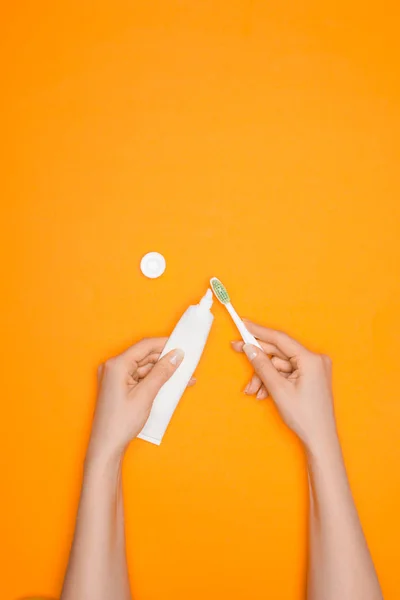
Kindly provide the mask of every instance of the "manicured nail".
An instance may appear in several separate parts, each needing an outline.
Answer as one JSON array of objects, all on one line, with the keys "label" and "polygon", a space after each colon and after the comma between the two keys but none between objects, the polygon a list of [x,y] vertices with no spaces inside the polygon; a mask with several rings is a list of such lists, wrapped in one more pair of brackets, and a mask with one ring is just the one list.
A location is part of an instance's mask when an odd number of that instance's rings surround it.
[{"label": "manicured nail", "polygon": [[257,352],[256,347],[251,344],[246,344],[243,346],[243,350],[250,361],[253,361],[256,356],[257,356]]},{"label": "manicured nail", "polygon": [[175,366],[181,363],[184,357],[184,353],[183,350],[179,349],[176,349],[170,359],[171,364],[172,364]]},{"label": "manicured nail", "polygon": [[248,394],[250,386],[250,384],[249,382],[243,391],[244,394]]},{"label": "manicured nail", "polygon": [[262,389],[260,389],[257,394],[256,397],[256,399],[260,400],[261,398],[262,400],[263,394],[264,393]]}]

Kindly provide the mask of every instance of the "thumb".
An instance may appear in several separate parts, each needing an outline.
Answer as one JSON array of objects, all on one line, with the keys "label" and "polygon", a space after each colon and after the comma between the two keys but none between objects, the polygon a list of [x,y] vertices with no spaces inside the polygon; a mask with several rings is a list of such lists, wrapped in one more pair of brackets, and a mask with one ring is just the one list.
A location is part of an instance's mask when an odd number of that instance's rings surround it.
[{"label": "thumb", "polygon": [[161,388],[170,378],[178,368],[184,359],[184,352],[180,349],[175,349],[166,354],[162,359],[157,362],[151,371],[147,376],[140,384],[141,393],[143,393],[147,400],[153,401],[158,392]]},{"label": "thumb", "polygon": [[280,376],[278,372],[273,365],[268,355],[259,348],[251,344],[245,344],[242,349],[253,366],[255,371],[271,394],[274,397],[285,384],[286,380]]}]

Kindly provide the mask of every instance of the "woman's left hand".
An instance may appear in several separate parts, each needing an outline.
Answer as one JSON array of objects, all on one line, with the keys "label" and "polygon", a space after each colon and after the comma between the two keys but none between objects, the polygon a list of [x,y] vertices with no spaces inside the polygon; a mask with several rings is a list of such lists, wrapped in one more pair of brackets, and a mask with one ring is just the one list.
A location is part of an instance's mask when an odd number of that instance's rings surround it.
[{"label": "woman's left hand", "polygon": [[178,349],[171,351],[160,360],[158,360],[168,338],[148,338],[140,341],[121,354],[108,360],[99,367],[98,377],[99,383],[99,389],[88,452],[88,458],[99,455],[109,457],[122,457],[130,441],[137,436],[147,421],[154,400],[159,390],[173,374],[181,363],[184,356],[183,351]]}]

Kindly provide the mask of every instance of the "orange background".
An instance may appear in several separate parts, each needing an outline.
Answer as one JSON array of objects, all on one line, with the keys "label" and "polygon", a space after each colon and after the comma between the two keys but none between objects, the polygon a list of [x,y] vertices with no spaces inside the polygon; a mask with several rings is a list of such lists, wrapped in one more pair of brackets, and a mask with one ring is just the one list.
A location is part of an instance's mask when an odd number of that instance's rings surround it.
[{"label": "orange background", "polygon": [[[28,594],[59,595],[74,525],[82,465],[94,402],[96,365],[142,336],[168,334],[185,308],[204,293],[209,276],[218,275],[227,286],[238,310],[244,315],[291,332],[313,348],[329,353],[334,361],[338,421],[353,491],[387,600],[400,598],[398,559],[400,486],[399,407],[397,364],[399,336],[400,108],[398,21],[395,5],[330,0],[267,2],[253,0],[50,2],[40,0],[7,7],[2,26],[2,128],[6,141],[2,154],[3,280],[1,462],[1,599],[11,600]],[[270,402],[257,403],[241,394],[250,372],[245,360],[230,350],[228,341],[237,335],[226,313],[218,304],[209,343],[198,370],[198,385],[186,393],[160,449],[142,441],[133,442],[125,464],[128,556],[136,600],[302,599],[306,528],[305,464],[298,444],[280,422]],[[158,281],[145,280],[138,267],[141,256],[152,249],[165,253],[168,271]]]}]

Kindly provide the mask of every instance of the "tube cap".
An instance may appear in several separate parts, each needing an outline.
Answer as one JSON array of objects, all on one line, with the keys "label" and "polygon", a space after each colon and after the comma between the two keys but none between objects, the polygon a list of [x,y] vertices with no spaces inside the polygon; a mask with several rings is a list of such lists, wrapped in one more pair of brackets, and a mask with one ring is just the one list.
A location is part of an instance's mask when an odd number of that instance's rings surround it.
[{"label": "tube cap", "polygon": [[163,255],[157,252],[149,252],[141,258],[140,268],[143,274],[147,277],[152,279],[160,277],[164,272],[166,268],[166,261]]}]

